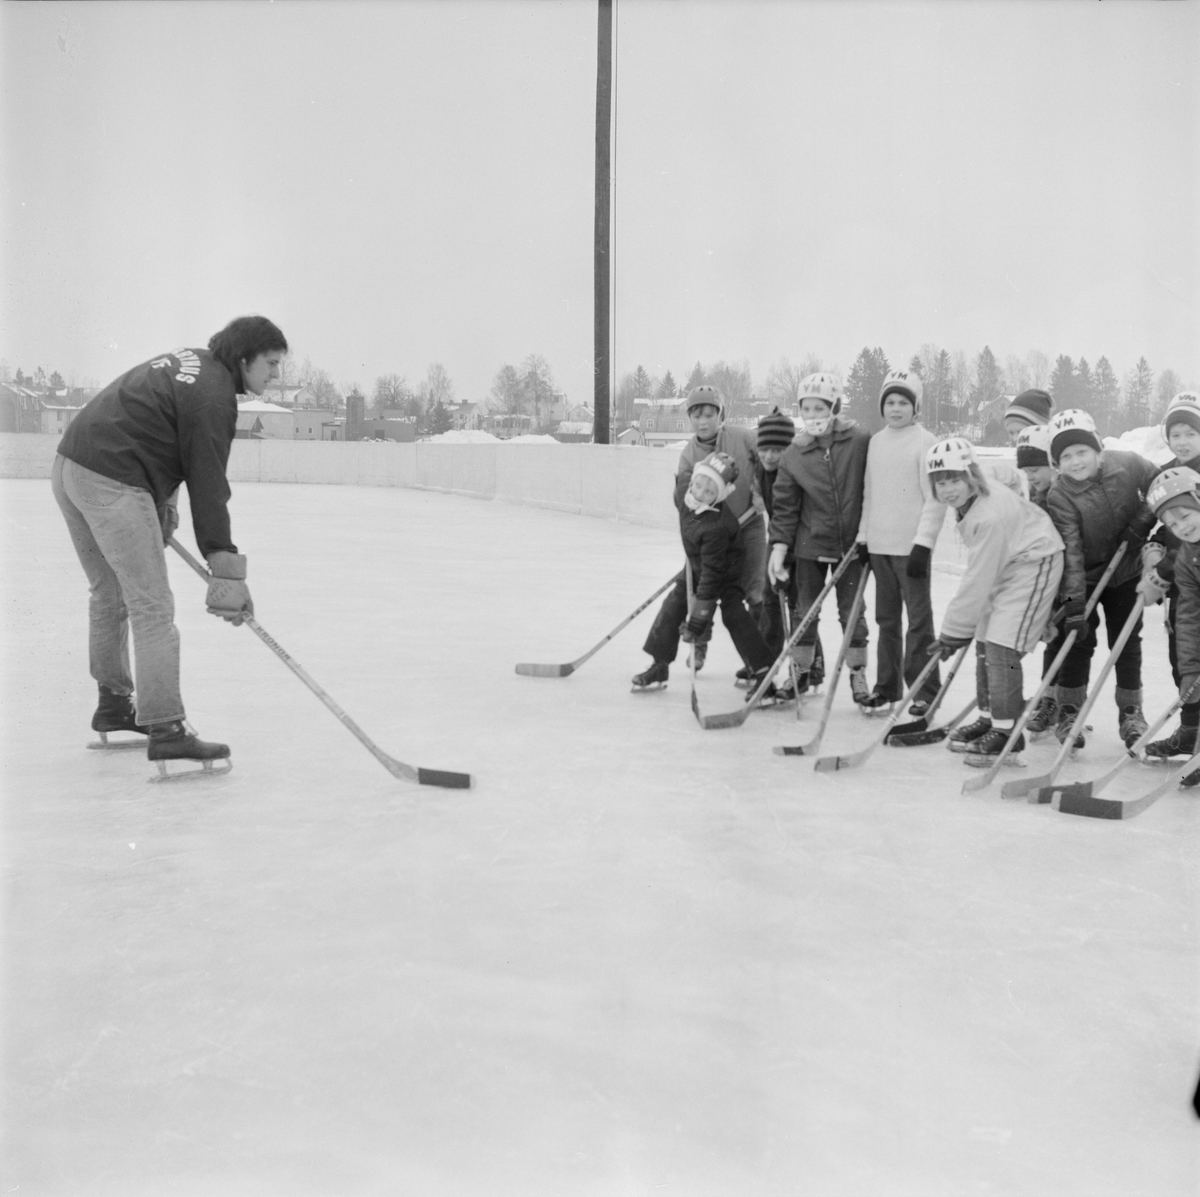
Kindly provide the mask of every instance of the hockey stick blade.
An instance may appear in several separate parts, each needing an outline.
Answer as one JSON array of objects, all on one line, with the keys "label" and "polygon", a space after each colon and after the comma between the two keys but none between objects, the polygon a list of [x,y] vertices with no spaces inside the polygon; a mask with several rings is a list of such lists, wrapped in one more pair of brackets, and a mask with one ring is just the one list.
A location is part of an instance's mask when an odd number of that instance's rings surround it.
[{"label": "hockey stick blade", "polygon": [[890,747],[909,747],[930,745],[944,741],[949,733],[949,725],[945,725],[923,731],[901,734],[892,733],[887,742]]},{"label": "hockey stick blade", "polygon": [[896,743],[898,737],[905,737],[923,733],[929,730],[927,720],[924,716],[907,723],[898,725],[888,733],[885,743],[892,744]]},{"label": "hockey stick blade", "polygon": [[1068,793],[1063,793],[1054,804],[1060,812],[1087,817],[1117,820],[1133,818],[1147,809],[1167,793],[1178,787],[1183,778],[1200,763],[1200,753],[1196,753],[1158,785],[1141,797],[1125,801],[1092,797],[1077,798]]},{"label": "hockey stick blade", "polygon": [[575,671],[576,667],[575,663],[559,664],[555,665],[551,664],[520,663],[515,666],[516,673],[523,676],[540,677],[563,677],[568,676]]}]

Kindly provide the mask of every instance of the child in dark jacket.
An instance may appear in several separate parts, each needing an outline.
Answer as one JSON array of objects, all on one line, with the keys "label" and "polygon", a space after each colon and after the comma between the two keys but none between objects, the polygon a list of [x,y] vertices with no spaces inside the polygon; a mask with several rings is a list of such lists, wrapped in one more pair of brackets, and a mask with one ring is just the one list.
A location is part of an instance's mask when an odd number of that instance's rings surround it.
[{"label": "child in dark jacket", "polygon": [[[1152,482],[1146,500],[1177,543],[1172,573],[1172,585],[1176,595],[1174,603],[1174,631],[1175,649],[1172,665],[1176,675],[1180,698],[1186,700],[1200,680],[1200,475],[1187,466],[1165,468]],[[1180,784],[1190,787],[1200,784],[1200,769],[1187,775]],[[1183,754],[1173,752],[1156,754],[1162,756]]]},{"label": "child in dark jacket", "polygon": [[[795,439],[796,431],[794,421],[777,407],[770,413],[760,418],[757,431],[757,491],[763,501],[768,522],[774,513],[773,490],[781,457]],[[789,611],[795,608],[798,597],[798,588],[791,560],[785,557],[785,564],[789,569],[788,580],[765,597],[759,627],[769,648],[775,657],[781,652],[785,638],[783,612],[779,596],[787,603]],[[803,685],[803,689],[814,688],[820,684],[824,675],[824,659],[819,636],[815,643],[815,656]],[[792,679],[788,677],[780,683],[779,696],[783,701],[795,697]]]},{"label": "child in dark jacket", "polygon": [[[1056,415],[1051,423],[1051,461],[1060,471],[1048,494],[1048,511],[1065,544],[1065,566],[1060,592],[1064,634],[1076,629],[1080,633],[1062,668],[1058,683],[1059,722],[1055,731],[1061,743],[1066,740],[1075,717],[1086,696],[1100,613],[1103,609],[1110,649],[1137,603],[1142,572],[1139,552],[1155,521],[1144,498],[1158,467],[1136,453],[1103,449],[1091,416],[1076,408]],[[1142,710],[1140,618],[1116,662],[1116,697],[1120,736],[1130,746],[1148,728]],[[1123,558],[1089,619],[1083,615],[1088,596],[1122,543],[1126,546]],[[1075,747],[1083,747],[1079,735]]]},{"label": "child in dark jacket", "polygon": [[[1176,628],[1179,594],[1175,581],[1176,558],[1182,543],[1164,520],[1143,550],[1143,571],[1140,592],[1148,605],[1167,600],[1166,628],[1168,639],[1168,652],[1175,685],[1181,685]],[[1185,466],[1194,469],[1200,467],[1200,396],[1192,392],[1183,392],[1172,398],[1164,417],[1161,434],[1174,455],[1163,471]],[[1182,705],[1180,726],[1166,738],[1148,744],[1145,749],[1146,756],[1163,759],[1178,755],[1189,756],[1195,752],[1200,724],[1200,698]]]},{"label": "child in dark jacket", "polygon": [[[839,378],[829,372],[810,375],[801,384],[800,413],[806,430],[781,456],[773,492],[774,513],[769,527],[770,555],[767,573],[774,585],[785,584],[791,574],[785,560],[791,551],[798,583],[797,619],[803,616],[818,598],[830,570],[854,547],[861,518],[865,466],[871,435],[853,421],[840,416],[844,389]],[[859,613],[847,652],[852,695],[860,707],[871,694],[866,679],[868,633],[865,618]],[[845,630],[863,566],[857,558],[842,576],[836,588],[839,617]],[[803,678],[813,663],[818,626],[815,618],[802,634],[793,654],[797,672]]]},{"label": "child in dark jacket", "polygon": [[[732,495],[739,472],[737,465],[727,453],[714,453],[693,467],[690,482],[680,510],[680,531],[694,586],[682,632],[682,639],[692,644],[708,638],[717,606],[738,650],[757,685],[774,660],[747,608],[741,581],[743,559],[738,520],[725,501]],[[650,680],[666,682],[666,663],[674,657],[680,633],[678,625],[669,628],[657,620],[645,646],[656,661],[647,674],[660,667],[663,677]]]}]

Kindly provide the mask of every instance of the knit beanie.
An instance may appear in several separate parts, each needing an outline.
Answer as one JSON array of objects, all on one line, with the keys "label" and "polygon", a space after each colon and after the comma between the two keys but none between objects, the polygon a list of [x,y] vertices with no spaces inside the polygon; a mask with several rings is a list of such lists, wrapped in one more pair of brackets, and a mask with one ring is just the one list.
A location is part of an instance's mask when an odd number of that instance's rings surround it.
[{"label": "knit beanie", "polygon": [[1049,428],[1043,425],[1031,425],[1021,431],[1017,442],[1016,453],[1016,463],[1018,468],[1046,466],[1050,465],[1049,455],[1051,436]]},{"label": "knit beanie", "polygon": [[1195,394],[1187,392],[1174,396],[1163,419],[1162,434],[1165,440],[1173,424],[1183,422],[1200,432],[1200,402]]},{"label": "knit beanie", "polygon": [[775,448],[784,449],[791,445],[795,437],[795,425],[793,420],[776,406],[770,413],[760,418],[757,429],[757,446],[760,450]]},{"label": "knit beanie", "polygon": [[1027,389],[1016,396],[1004,414],[1004,421],[1012,418],[1021,420],[1029,424],[1045,425],[1049,423],[1053,402],[1052,398],[1046,391],[1039,389]]}]

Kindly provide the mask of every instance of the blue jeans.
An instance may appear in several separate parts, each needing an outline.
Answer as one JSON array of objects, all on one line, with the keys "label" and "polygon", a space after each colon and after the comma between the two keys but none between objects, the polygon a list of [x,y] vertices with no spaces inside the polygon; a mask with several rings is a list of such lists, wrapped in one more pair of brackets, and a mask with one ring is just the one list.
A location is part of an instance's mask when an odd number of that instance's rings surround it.
[{"label": "blue jeans", "polygon": [[135,690],[128,649],[129,632],[132,627],[136,668],[137,720],[145,725],[182,720],[185,716],[180,690],[179,634],[174,624],[174,602],[168,579],[160,518],[151,492],[103,476],[59,455],[52,469],[52,490],[66,521],[77,554],[89,582],[89,660],[92,678],[115,693],[127,695]]}]

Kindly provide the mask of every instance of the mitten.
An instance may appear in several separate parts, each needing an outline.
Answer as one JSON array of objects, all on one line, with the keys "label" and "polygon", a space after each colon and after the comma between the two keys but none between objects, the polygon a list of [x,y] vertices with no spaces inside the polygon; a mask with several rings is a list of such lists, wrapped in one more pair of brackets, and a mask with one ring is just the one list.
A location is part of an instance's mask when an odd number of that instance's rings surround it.
[{"label": "mitten", "polygon": [[906,567],[906,574],[909,579],[922,580],[929,578],[931,554],[931,549],[923,545],[914,544],[910,552]]},{"label": "mitten", "polygon": [[771,547],[768,565],[768,579],[776,586],[786,585],[790,572],[784,564],[788,546],[782,543],[775,543]]}]

